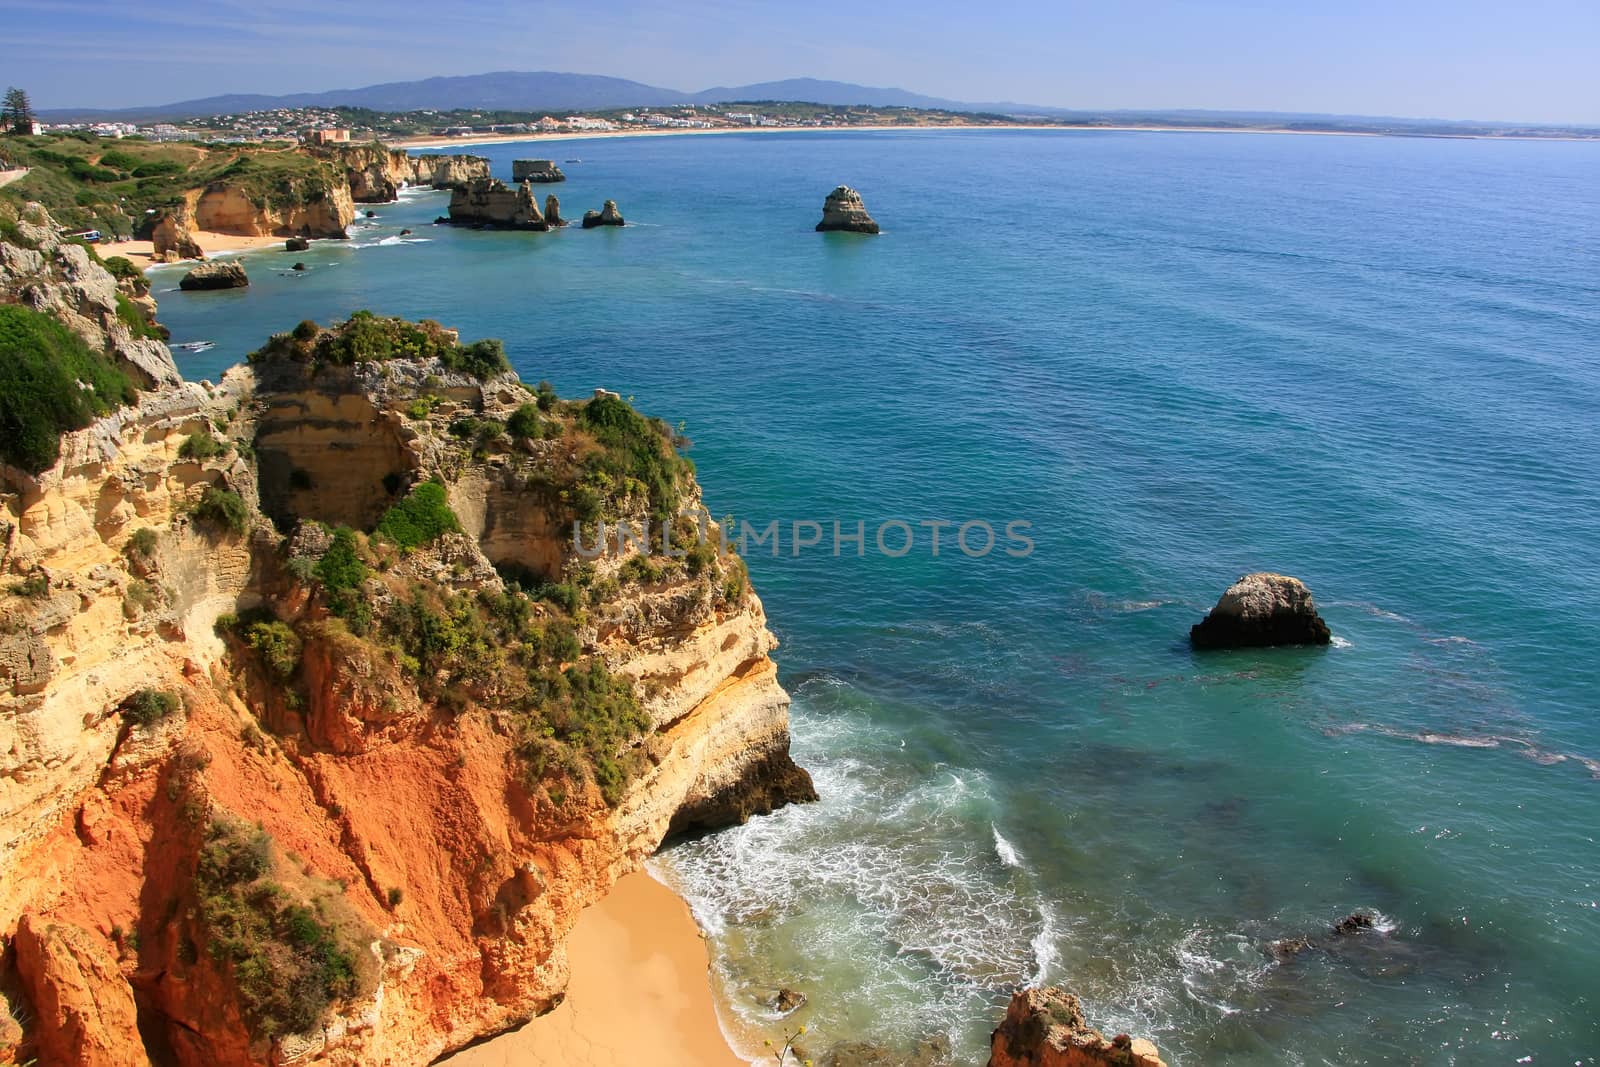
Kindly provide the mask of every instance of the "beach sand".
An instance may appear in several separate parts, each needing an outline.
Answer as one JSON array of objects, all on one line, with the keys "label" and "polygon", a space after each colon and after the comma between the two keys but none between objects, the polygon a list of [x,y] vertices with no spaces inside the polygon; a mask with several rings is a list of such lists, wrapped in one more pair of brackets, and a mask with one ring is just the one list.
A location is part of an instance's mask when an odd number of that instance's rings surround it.
[{"label": "beach sand", "polygon": [[641,871],[623,878],[601,902],[585,910],[567,942],[572,971],[567,998],[557,1009],[513,1031],[466,1050],[444,1061],[452,1067],[616,1067],[621,1064],[648,1063],[656,1067],[748,1067],[750,1062],[732,1052],[718,1020],[709,979],[707,948],[685,903],[669,889]]},{"label": "beach sand", "polygon": [[[271,246],[281,246],[286,238],[271,235],[259,236],[246,236],[203,231],[194,231],[193,235],[209,258],[221,253],[242,251]],[[150,266],[153,250],[151,241],[130,240],[119,242],[102,242],[95,245],[96,250],[102,259],[118,256],[125,257],[141,268]]]}]

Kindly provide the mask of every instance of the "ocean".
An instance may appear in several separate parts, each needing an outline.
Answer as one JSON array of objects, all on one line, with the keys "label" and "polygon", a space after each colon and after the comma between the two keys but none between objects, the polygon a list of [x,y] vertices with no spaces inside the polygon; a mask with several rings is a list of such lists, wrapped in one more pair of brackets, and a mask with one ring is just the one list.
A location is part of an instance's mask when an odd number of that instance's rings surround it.
[{"label": "ocean", "polygon": [[[1045,980],[1079,993],[1094,1025],[1153,1038],[1170,1064],[1590,1064],[1600,1053],[1600,194],[1600,144],[1104,131],[888,131],[607,139],[476,148],[508,179],[513,158],[554,154],[570,180],[551,188],[571,219],[613,197],[630,224],[621,230],[502,233],[431,227],[448,194],[416,191],[311,252],[247,254],[248,290],[179,294],[173,268],[152,275],[173,340],[217,343],[178,362],[188,377],[213,379],[273,332],[370,308],[503,339],[520,375],[577,396],[603,386],[684,427],[711,512],[782,536],[746,552],[776,635],[798,759],[813,771],[823,800],[665,850],[656,871],[686,895],[710,938],[730,1030],[753,1037],[807,1022],[813,1048],[866,1039],[904,1050],[943,1034],[961,1062],[980,1063],[1011,988]],[[1185,635],[1233,580],[1257,569],[1305,579],[1337,640],[1328,648],[1194,654]],[[882,235],[814,234],[825,193],[843,182],[861,191]],[[1332,940],[1329,927],[1357,909],[1378,916],[1377,931]],[[765,1006],[779,986],[810,998],[788,1021]],[[1298,936],[1317,947],[1279,963],[1269,945]]]}]

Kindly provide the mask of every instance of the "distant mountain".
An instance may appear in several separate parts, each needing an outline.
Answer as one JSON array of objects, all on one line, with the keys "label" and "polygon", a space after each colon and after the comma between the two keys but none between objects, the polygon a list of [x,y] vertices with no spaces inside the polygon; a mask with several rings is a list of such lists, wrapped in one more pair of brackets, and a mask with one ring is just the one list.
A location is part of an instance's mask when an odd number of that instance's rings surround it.
[{"label": "distant mountain", "polygon": [[41,111],[41,117],[51,121],[74,121],[179,119],[290,107],[363,107],[384,111],[475,109],[564,112],[582,110],[748,101],[794,101],[833,105],[901,106],[974,111],[978,106],[931,97],[896,88],[880,88],[814,79],[795,79],[733,87],[719,87],[692,94],[618,78],[559,72],[495,72],[477,75],[433,78],[347,89],[276,96],[252,94],[223,95],[156,106],[121,109],[66,108]]}]

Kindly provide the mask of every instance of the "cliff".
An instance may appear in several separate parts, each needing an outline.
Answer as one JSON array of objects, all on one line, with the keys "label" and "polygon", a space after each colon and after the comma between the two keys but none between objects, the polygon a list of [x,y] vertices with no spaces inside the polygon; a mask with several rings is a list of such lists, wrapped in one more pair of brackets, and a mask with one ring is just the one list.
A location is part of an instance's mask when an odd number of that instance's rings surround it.
[{"label": "cliff", "polygon": [[201,257],[192,230],[254,236],[273,235],[310,238],[344,238],[356,213],[355,204],[393,202],[401,187],[419,185],[446,190],[489,178],[489,162],[481,157],[462,155],[411,155],[375,144],[326,148],[286,150],[243,157],[204,183],[181,191],[144,223],[159,261]]},{"label": "cliff", "polygon": [[[305,322],[212,386],[181,382],[160,342],[132,338],[117,317],[111,277],[83,252],[42,237],[39,249],[0,244],[4,298],[50,310],[138,386],[128,402],[61,436],[55,460],[0,471],[0,864],[9,874],[0,886],[0,983],[22,1028],[0,1029],[0,1062],[240,1064],[419,1064],[544,1012],[560,1000],[567,975],[563,939],[581,911],[679,829],[723,824],[814,793],[788,755],[787,697],[777,682],[763,610],[737,557],[692,537],[700,492],[665,427],[608,394],[575,403],[519,383],[495,342],[463,345],[445,328],[361,315],[331,331]],[[672,523],[682,556],[600,535],[645,520]],[[573,544],[573,523],[606,549],[590,560]]]}]

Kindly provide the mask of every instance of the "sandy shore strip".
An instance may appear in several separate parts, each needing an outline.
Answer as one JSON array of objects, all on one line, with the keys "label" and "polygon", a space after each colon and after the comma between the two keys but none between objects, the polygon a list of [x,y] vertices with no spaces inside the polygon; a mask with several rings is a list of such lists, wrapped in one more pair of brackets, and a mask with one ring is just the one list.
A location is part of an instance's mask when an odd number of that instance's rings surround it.
[{"label": "sandy shore strip", "polygon": [[[273,246],[282,247],[285,238],[271,235],[251,236],[218,233],[209,231],[194,231],[193,235],[207,256],[211,257],[224,253],[238,252]],[[153,250],[151,240],[130,240],[118,242],[100,242],[94,246],[101,259],[122,256],[142,268],[152,265]]]},{"label": "sandy shore strip", "polygon": [[624,877],[601,902],[585,910],[567,941],[572,973],[567,998],[557,1009],[517,1029],[441,1061],[453,1067],[606,1067],[647,1063],[657,1067],[749,1067],[751,1061],[734,1054],[721,1027],[711,989],[707,947],[684,901],[644,871]]}]

